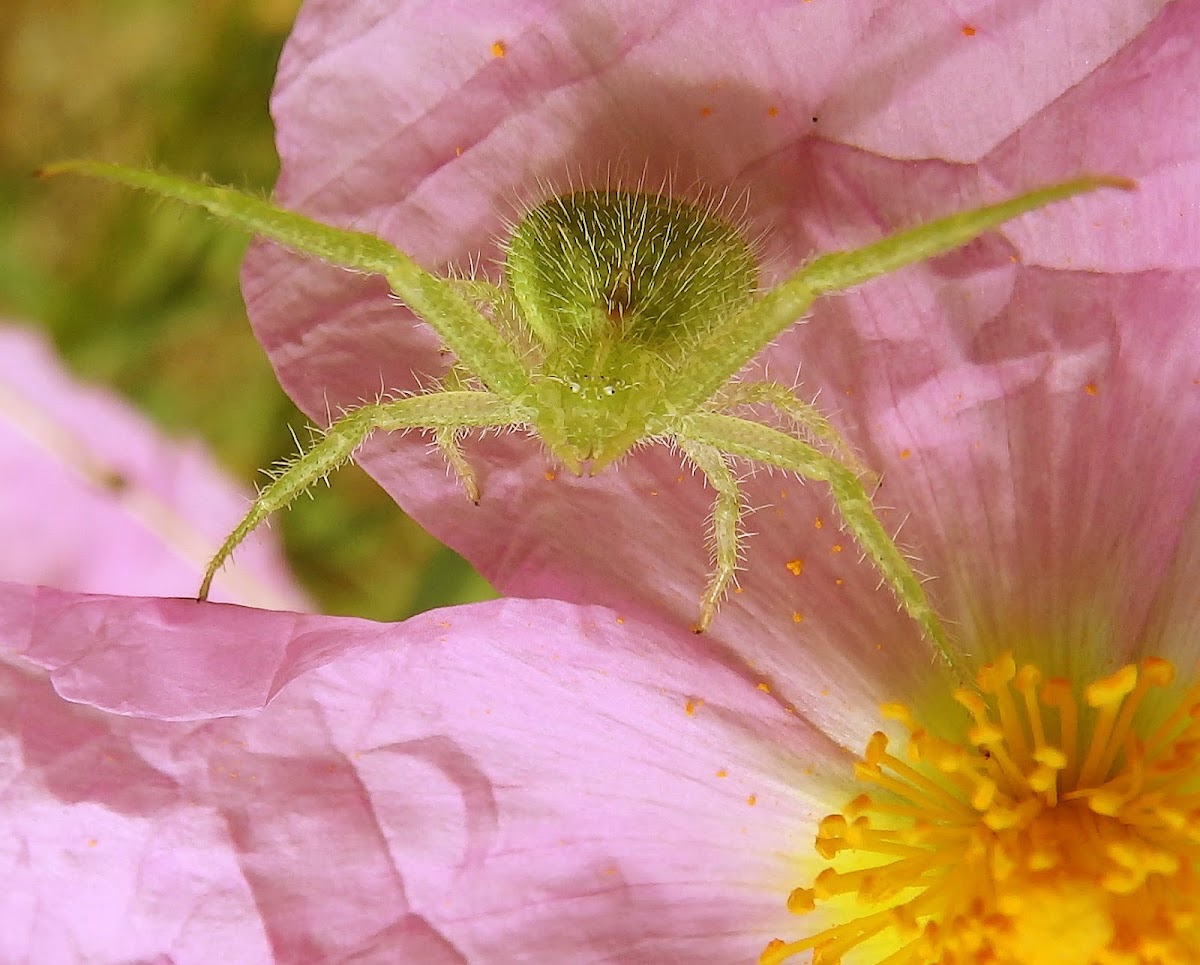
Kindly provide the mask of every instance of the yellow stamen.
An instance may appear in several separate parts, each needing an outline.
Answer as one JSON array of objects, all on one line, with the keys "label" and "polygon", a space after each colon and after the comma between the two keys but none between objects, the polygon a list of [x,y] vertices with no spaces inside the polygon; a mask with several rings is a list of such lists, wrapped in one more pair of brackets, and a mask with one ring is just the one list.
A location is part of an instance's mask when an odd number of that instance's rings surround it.
[{"label": "yellow stamen", "polygon": [[1148,734],[1138,726],[1139,711],[1174,680],[1174,668],[1163,659],[1146,660],[1079,689],[1063,679],[1044,680],[1036,666],[1020,667],[1007,655],[978,674],[979,691],[954,695],[972,719],[963,746],[932,736],[907,707],[888,704],[883,713],[909,730],[905,762],[889,752],[886,735],[873,734],[855,775],[874,788],[819,824],[817,852],[830,863],[808,888],[796,888],[786,902],[794,914],[822,913],[832,924],[796,941],[773,940],[761,954],[760,965],[774,965],[809,951],[814,965],[851,961],[904,965],[940,962],[979,965],[1180,965],[1200,959],[1200,682],[1185,693],[1179,708]]}]

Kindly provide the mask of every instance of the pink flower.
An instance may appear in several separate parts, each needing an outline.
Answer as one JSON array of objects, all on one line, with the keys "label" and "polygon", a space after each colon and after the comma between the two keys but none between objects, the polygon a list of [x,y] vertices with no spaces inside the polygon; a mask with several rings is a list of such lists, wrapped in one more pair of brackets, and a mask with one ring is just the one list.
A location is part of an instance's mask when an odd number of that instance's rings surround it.
[{"label": "pink flower", "polygon": [[[515,599],[429,614],[398,626],[171,601],[119,599],[7,584],[0,588],[0,639],[8,642],[4,829],[3,956],[17,960],[334,961],[748,961],[771,939],[820,930],[784,910],[788,891],[813,881],[815,820],[853,794],[849,762],[876,728],[875,704],[893,698],[963,737],[946,707],[958,677],[940,664],[841,535],[821,489],[763,476],[754,481],[747,581],[705,638],[685,632],[708,563],[701,540],[708,496],[667,451],[647,450],[593,480],[554,475],[530,440],[505,436],[471,444],[485,499],[472,508],[419,438],[376,438],[362,460],[407,509]],[[282,64],[274,105],[283,160],[280,199],[320,217],[381,232],[433,268],[488,251],[513,198],[535,194],[537,179],[601,171],[610,160],[749,191],[751,220],[765,229],[768,272],[919,219],[1090,168],[1137,177],[1137,195],[1089,198],[1030,216],[960,252],[823,302],[759,360],[782,379],[795,373],[885,478],[883,494],[925,572],[969,673],[1007,651],[1079,682],[1156,653],[1194,682],[1200,567],[1197,270],[1197,3],[924,8],[920,17],[898,4],[660,5],[435,5],[400,8],[329,2],[306,6]],[[258,246],[247,261],[244,289],[256,327],[289,392],[314,415],[440,372],[436,342],[384,296],[381,286]],[[1035,880],[1048,920],[1024,936],[1024,961],[1064,952],[1057,919],[1079,911]],[[1090,878],[1073,895],[1105,894]]]},{"label": "pink flower", "polygon": [[[22,663],[0,665],[8,700],[3,828],[0,958],[6,961],[318,961],[545,961],[572,955],[642,961],[749,959],[788,923],[782,903],[797,835],[819,816],[805,787],[814,771],[827,775],[837,748],[810,724],[789,714],[743,670],[705,658],[688,635],[553,601],[502,601],[424,615],[399,626],[147,600],[136,615],[115,599],[0,589],[5,639],[23,605],[37,609],[41,642],[120,622],[126,636],[43,676]],[[162,648],[191,671],[184,680],[121,682],[117,671]],[[314,637],[341,654],[274,693]],[[96,711],[96,706],[152,717],[207,717],[258,708],[274,695],[266,709],[248,716],[167,723]],[[44,648],[32,659],[52,667]]]},{"label": "pink flower", "polygon": [[[784,729],[828,757],[833,745],[759,689],[743,669],[708,662],[690,634],[553,601],[506,601],[435,613],[398,625],[190,601],[86,594],[80,590],[180,593],[193,589],[206,556],[244,502],[195,448],[169,444],[113,397],[71,382],[33,331],[0,327],[0,392],[4,573],[31,581],[0,583],[0,775],[0,962],[299,962],[347,960],[443,962],[555,957],[562,948],[624,949],[650,961],[722,947],[739,958],[756,951],[755,931],[775,933],[787,917],[781,904],[761,898],[763,878],[781,880],[787,871],[777,841],[816,819],[810,801],[791,790],[813,766],[771,739]],[[225,586],[246,599],[300,601],[260,533]],[[662,827],[682,804],[694,819],[678,841]],[[720,841],[731,809],[745,826],[736,843]],[[702,884],[713,873],[735,888],[718,896]],[[696,897],[682,906],[664,871]],[[693,840],[701,825],[714,831],[710,843]],[[630,774],[630,756],[646,764]]]},{"label": "pink flower", "polygon": [[[1090,420],[1138,420],[1115,351],[1117,321],[1138,333],[1145,366],[1184,365],[1154,387],[1177,395],[1194,375],[1180,344],[1188,285],[1171,279],[1197,259],[1191,116],[1153,124],[1154,107],[1189,72],[1192,7],[1119,4],[1039,7],[1000,20],[985,7],[912,16],[897,4],[847,3],[724,4],[588,6],[509,4],[482,14],[475,3],[359,5],[309,3],[282,60],[273,105],[282,162],[278,199],[323,219],[379,232],[431,268],[499,255],[496,238],[543,181],[561,184],[624,166],[653,183],[667,174],[747,195],[751,230],[764,232],[768,278],[821,250],[852,246],[914,222],[1091,169],[1138,178],[1136,195],[1100,193],[1027,216],[958,253],[825,300],[760,358],[755,372],[801,383],[884,478],[885,523],[902,531],[946,616],[995,639],[1000,615],[1042,618],[1045,607],[994,579],[998,559],[1045,572],[1047,588],[1063,586],[1115,509],[1174,533],[1193,478],[1186,419],[1155,436],[1142,458],[1096,445]],[[516,435],[469,440],[466,453],[479,472],[484,500],[472,507],[425,437],[375,437],[360,460],[413,518],[471,560],[503,594],[593,603],[690,622],[709,567],[704,524],[713,496],[673,452],[650,447],[591,480],[556,471],[536,442]],[[905,687],[925,677],[929,655],[838,525],[823,487],[763,475],[748,486],[750,531],[741,592],[722,609],[712,633],[772,678],[837,675],[861,703],[875,693],[876,644],[884,644]],[[259,245],[248,257],[242,279],[251,319],[288,393],[315,419],[389,389],[408,390],[445,372],[436,337],[388,298],[384,284]],[[1118,507],[1103,494],[1119,486],[1139,504]],[[852,629],[843,619],[847,599],[863,612]],[[809,687],[788,697],[812,703]]]},{"label": "pink flower", "polygon": [[[32,328],[0,323],[0,579],[46,584],[79,592],[150,596],[191,596],[212,553],[243,513],[248,493],[232,485],[198,444],[169,441],[127,405],[108,392],[79,384],[60,367],[48,342]],[[265,529],[248,544],[245,553],[218,578],[214,598],[274,609],[307,609],[307,603],[284,566],[278,546]]]}]

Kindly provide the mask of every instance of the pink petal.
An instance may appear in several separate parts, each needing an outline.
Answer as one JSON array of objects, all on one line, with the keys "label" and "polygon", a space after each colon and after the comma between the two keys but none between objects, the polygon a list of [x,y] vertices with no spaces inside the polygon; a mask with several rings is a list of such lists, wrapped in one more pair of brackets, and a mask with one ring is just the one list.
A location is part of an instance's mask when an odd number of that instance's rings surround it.
[{"label": "pink petal", "polygon": [[292,677],[353,646],[373,644],[382,626],[364,621],[349,629],[332,617],[255,609],[192,600],[84,595],[52,588],[0,582],[0,636],[7,651],[45,669],[62,697],[117,713],[173,720],[200,719],[257,710]]},{"label": "pink petal", "polygon": [[[610,958],[623,961],[746,960],[787,924],[782,902],[813,817],[844,792],[828,774],[846,768],[838,749],[760,688],[752,675],[706,656],[692,635],[557,603],[503,601],[433,613],[394,627],[377,627],[373,645],[351,650],[290,684],[260,713],[240,719],[183,724],[126,719],[61,701],[35,673],[0,664],[7,709],[0,712],[9,761],[18,762],[0,798],[5,848],[0,850],[0,958],[19,960],[290,961],[365,960],[439,962]],[[349,640],[362,639],[365,621],[323,618]],[[116,602],[93,598],[84,604],[118,613]],[[216,683],[228,666],[197,667]]]},{"label": "pink petal", "polygon": [[1200,202],[1200,114],[1188,110],[1162,116],[1160,107],[1179,90],[1172,78],[1194,78],[1199,58],[1193,41],[1200,16],[1192,4],[1169,4],[1144,33],[1009,137],[982,164],[989,174],[1007,189],[1024,178],[1024,171],[1045,171],[1056,176],[1075,170],[1113,171],[1137,179],[1137,196],[1111,192],[1089,198],[1086,207],[1075,204],[1052,219],[1021,219],[1005,229],[1024,262],[1054,268],[1119,272],[1195,269],[1200,263],[1200,220],[1193,215]]},{"label": "pink petal", "polygon": [[1049,4],[1022,2],[999,5],[974,0],[921,9],[919,17],[903,5],[883,2],[846,4],[869,12],[820,110],[822,136],[881,156],[915,160],[937,157],[961,163],[980,162],[1015,131],[1023,128],[1135,39],[1167,4],[1165,0],[1137,3],[1070,1]]},{"label": "pink petal", "polygon": [[[1195,216],[1200,116],[1193,114],[1133,133],[1132,116],[1144,117],[1150,87],[1162,98],[1171,76],[1191,76],[1200,70],[1200,51],[1182,40],[1200,26],[1200,9],[1174,6],[1127,49],[980,163],[978,174],[954,177],[923,170],[907,182],[910,193],[976,178],[1013,186],[1013,172],[1055,164],[1054,174],[1099,165],[1106,152],[1140,179],[1137,193],[1117,199],[1126,213],[1115,223],[1113,197],[1099,196],[1024,218],[998,236],[981,240],[969,249],[818,305],[811,325],[791,330],[775,347],[772,364],[805,363],[806,384],[819,386],[847,421],[870,435],[867,462],[884,470],[886,500],[910,512],[902,535],[935,578],[929,588],[976,660],[1014,646],[1036,645],[1062,662],[1062,672],[1092,673],[1133,653],[1173,648],[1181,632],[1145,633],[1146,624],[1159,622],[1164,580],[1200,550],[1187,521],[1200,495],[1200,391],[1200,315],[1195,293],[1200,257]],[[851,197],[885,197],[893,174],[884,163],[858,163],[837,187]]]},{"label": "pink petal", "polygon": [[[1063,580],[1079,576],[1078,559],[1106,560],[1131,539],[1141,506],[1162,505],[1146,563],[1122,560],[1150,589],[1121,603],[1132,621],[1169,561],[1160,534],[1171,531],[1195,450],[1187,445],[1141,503],[1099,498],[1118,459],[1115,492],[1151,464],[1108,441],[1138,419],[1127,407],[1167,346],[1159,335],[1187,318],[1182,276],[1141,300],[1135,281],[1085,272],[1191,268],[1194,256],[1195,119],[1147,112],[1146,105],[1177,99],[1177,79],[1196,75],[1195,6],[1104,4],[1013,7],[1003,18],[985,5],[933,12],[900,28],[890,7],[868,4],[779,4],[747,18],[718,3],[595,9],[555,6],[396,8],[308,4],[284,59],[273,103],[283,164],[280,201],[388,237],[432,269],[490,254],[517,197],[538,197],[537,178],[561,185],[564,171],[591,176],[614,164],[750,192],[750,221],[764,230],[768,279],[815,251],[864,243],[894,228],[1088,169],[1136,174],[1147,187],[1133,196],[1094,196],[1033,214],[963,252],[818,304],[809,325],[794,327],[753,368],[787,382],[796,375],[885,477],[886,520],[938,582],[932,588],[972,659],[993,646],[997,614],[1012,605],[1039,619],[1066,602]],[[482,506],[470,506],[420,437],[373,439],[361,460],[411,515],[474,562],[503,593],[605,603],[627,614],[665,613],[686,627],[709,568],[702,532],[712,495],[666,450],[636,451],[617,471],[581,481],[553,471],[536,443],[506,435],[468,443],[485,490]],[[728,600],[713,630],[716,642],[746,657],[815,720],[838,731],[857,727],[836,705],[850,707],[923,688],[933,657],[844,534],[823,489],[760,476],[746,487],[751,506],[744,591]],[[409,389],[445,370],[434,338],[387,299],[382,285],[259,246],[249,256],[243,282],[251,316],[286,388],[313,417],[390,389]],[[1151,454],[1172,451],[1191,413],[1174,408],[1145,417]],[[1074,451],[1074,468],[1046,483],[1041,425],[1053,417],[1059,458]],[[1158,398],[1179,398],[1186,372],[1177,364]],[[1075,411],[1093,380],[1104,386],[1100,405]],[[1070,32],[1071,48],[1050,64],[1044,49]],[[975,432],[972,412],[987,400],[987,434]],[[1122,309],[1088,328],[1111,295]],[[1082,477],[1096,487],[1081,507],[1075,497]],[[984,603],[971,596],[980,578],[995,594]],[[1028,575],[1053,553],[1041,586]],[[1029,391],[1020,408],[1002,393]]]},{"label": "pink petal", "polygon": [[[30,328],[0,326],[0,579],[46,584],[83,592],[186,596],[195,594],[206,562],[248,508],[248,493],[232,485],[198,444],[167,440],[155,427],[112,394],[80,384],[61,368],[45,339]],[[212,597],[283,609],[304,609],[305,601],[286,568],[275,540],[264,529],[245,544],[235,564],[217,577]]]}]

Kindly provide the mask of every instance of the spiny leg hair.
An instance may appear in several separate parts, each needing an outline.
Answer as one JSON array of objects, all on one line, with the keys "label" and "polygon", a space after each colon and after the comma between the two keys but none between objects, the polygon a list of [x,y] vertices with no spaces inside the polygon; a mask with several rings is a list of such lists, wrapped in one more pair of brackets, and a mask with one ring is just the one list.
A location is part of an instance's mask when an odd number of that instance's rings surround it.
[{"label": "spiny leg hair", "polygon": [[737,382],[722,388],[712,401],[711,410],[732,415],[739,406],[766,404],[788,420],[804,436],[805,441],[815,446],[822,446],[873,487],[877,484],[877,475],[863,463],[858,455],[827,418],[814,404],[801,400],[790,387],[774,382]]},{"label": "spiny leg hair", "polygon": [[701,598],[700,613],[694,632],[705,632],[711,625],[721,601],[735,580],[739,557],[739,525],[742,515],[743,505],[736,477],[727,460],[716,447],[699,442],[677,437],[675,441],[676,446],[705,477],[716,493],[711,521],[713,572]]},{"label": "spiny leg hair", "polygon": [[441,444],[441,433],[447,432],[466,473],[450,458],[470,496],[470,481],[474,476],[458,446],[454,436],[466,429],[517,425],[522,423],[521,415],[509,405],[490,393],[471,391],[444,391],[364,404],[349,411],[330,425],[317,443],[294,459],[262,489],[245,517],[229,535],[208,565],[198,595],[199,601],[207,598],[215,574],[241,542],[268,516],[285,507],[319,481],[346,463],[374,431],[434,430]]},{"label": "spiny leg hair", "polygon": [[902,606],[923,629],[944,658],[953,666],[953,657],[943,628],[910,564],[895,544],[874,512],[870,498],[858,476],[843,464],[797,438],[755,422],[724,414],[703,412],[684,417],[675,433],[677,444],[686,451],[693,445],[707,446],[732,456],[761,462],[808,479],[826,482],[830,487],[845,524],[895,592]]}]

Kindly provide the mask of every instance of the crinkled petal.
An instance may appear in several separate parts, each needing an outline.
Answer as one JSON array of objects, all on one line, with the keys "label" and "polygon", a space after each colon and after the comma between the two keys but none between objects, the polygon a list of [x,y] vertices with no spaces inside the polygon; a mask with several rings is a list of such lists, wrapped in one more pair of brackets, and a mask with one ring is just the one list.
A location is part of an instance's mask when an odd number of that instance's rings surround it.
[{"label": "crinkled petal", "polygon": [[293,677],[350,647],[372,644],[381,632],[376,624],[363,621],[350,629],[333,617],[258,609],[191,600],[89,595],[24,584],[0,583],[0,637],[8,651],[50,672],[53,685],[64,699],[90,704],[115,713],[166,719],[201,719],[256,710]]},{"label": "crinkled petal", "polygon": [[967,164],[980,161],[1014,131],[1023,128],[1129,44],[1168,3],[1164,0],[1098,3],[1080,0],[1052,3],[1017,2],[999,5],[974,0],[919,10],[900,4],[883,2],[846,5],[870,11],[821,108],[820,125],[823,136],[876,155],[915,160],[935,157]]},{"label": "crinkled petal", "polygon": [[[456,962],[505,959],[668,961],[708,956],[745,960],[786,925],[780,895],[808,849],[807,828],[842,797],[847,754],[781,702],[740,660],[670,624],[641,624],[559,603],[500,603],[436,613],[399,625],[174,599],[89,594],[0,582],[0,880],[0,960],[234,962],[329,960]],[[175,452],[112,399],[68,383],[37,339],[14,333],[5,411],[36,447],[6,449],[13,508],[35,513],[38,491],[27,478],[81,480],[49,519],[107,519],[57,541],[59,571],[86,574],[97,543],[117,539],[122,591],[154,577],[173,546],[124,505],[86,498],[111,465],[132,465],[130,489],[160,481],[153,459]]]},{"label": "crinkled petal", "polygon": [[[348,648],[280,691],[262,711],[239,718],[201,722],[137,720],[105,713],[105,684],[83,684],[67,703],[24,661],[0,664],[5,782],[1,797],[0,959],[19,960],[227,962],[298,961],[744,961],[787,925],[782,902],[815,816],[841,798],[842,752],[739,669],[707,658],[692,635],[671,628],[618,620],[611,612],[546,601],[500,601],[432,613],[392,627],[338,618]],[[243,689],[240,667],[214,661],[195,672],[235,693]],[[151,610],[126,615],[126,631],[137,632]],[[80,598],[82,604],[116,609],[115,600]],[[208,607],[210,632],[225,632]],[[197,623],[194,646],[208,646]],[[180,714],[192,706],[176,693]]]},{"label": "crinkled petal", "polygon": [[[1195,295],[1200,256],[1196,163],[1200,158],[1200,111],[1183,111],[1159,126],[1145,123],[1151,88],[1162,98],[1170,78],[1198,76],[1200,52],[1188,39],[1200,28],[1200,7],[1184,4],[1171,7],[1135,41],[970,170],[947,172],[924,167],[909,174],[907,196],[963,191],[966,184],[1014,186],[1018,171],[1045,170],[1053,177],[1106,164],[1140,179],[1133,195],[1091,197],[1029,216],[965,250],[817,305],[811,324],[789,332],[774,348],[772,364],[805,363],[805,375],[869,441],[866,461],[884,471],[883,497],[909,514],[901,535],[934,579],[929,589],[977,660],[1030,644],[1061,662],[1061,671],[1086,675],[1134,653],[1173,648],[1181,633],[1148,633],[1166,576],[1200,552],[1187,520],[1200,494],[1200,391],[1200,303]],[[887,162],[859,157],[816,188],[823,197],[889,199],[896,172]],[[864,202],[861,223],[877,212]]]},{"label": "crinkled petal", "polygon": [[[147,420],[110,393],[80,384],[61,368],[47,341],[30,327],[0,326],[0,579],[40,583],[83,592],[173,596],[194,595],[206,562],[248,508],[248,494],[231,483],[197,444],[168,440]],[[307,604],[283,562],[276,542],[265,529],[247,541],[234,564],[221,572],[214,583],[213,598],[281,609],[303,609]]]},{"label": "crinkled petal", "polygon": [[[862,3],[741,6],[643,3],[626,7],[518,4],[481,13],[473,6],[308,4],[285,55],[273,103],[283,164],[278,198],[326,219],[381,233],[432,269],[494,255],[514,198],[538,197],[537,180],[590,179],[613,167],[749,191],[748,222],[761,231],[768,280],[813,252],[868,242],[893,229],[1087,169],[1133,174],[1147,184],[1144,194],[1079,199],[1029,216],[966,251],[818,303],[808,326],[796,326],[761,356],[754,371],[789,382],[796,376],[876,468],[884,470],[883,517],[937,582],[932,590],[954,625],[973,630],[1010,601],[1000,590],[1024,578],[1031,615],[1059,605],[1073,561],[1107,553],[1094,523],[1136,531],[1116,499],[1074,515],[1071,475],[1044,482],[1040,401],[1053,396],[1060,457],[1086,438],[1077,468],[1104,491],[1115,460],[1146,469],[1134,446],[1113,447],[1108,434],[1129,429],[1120,401],[1135,396],[1139,372],[1163,347],[1157,335],[1127,350],[1148,326],[1179,324],[1188,306],[1138,299],[1136,279],[1106,273],[1187,268],[1196,121],[1177,85],[1195,74],[1195,4],[1105,4],[946,9],[900,24],[892,5]],[[596,479],[568,479],[527,439],[503,435],[467,443],[485,492],[481,506],[469,506],[421,438],[373,439],[361,461],[424,526],[465,554],[503,593],[602,602],[629,614],[663,613],[690,624],[709,564],[702,534],[712,495],[671,452],[645,449]],[[837,733],[857,727],[844,708],[923,689],[933,657],[844,533],[825,491],[763,474],[745,486],[751,515],[742,592],[728,600],[712,631],[717,643],[743,655],[813,719]],[[248,258],[243,282],[251,317],[287,391],[311,414],[426,382],[446,369],[435,338],[389,301],[381,284],[258,246]],[[1083,333],[1066,327],[1123,289],[1122,315]],[[1168,451],[1188,413],[1172,409],[1152,452]],[[1108,395],[1090,412],[1071,401],[1096,378]],[[1027,576],[1047,549],[1054,551],[1042,591]],[[988,435],[970,435],[974,409],[987,403]],[[982,574],[996,602],[965,601]],[[1014,383],[1032,387],[1019,409],[1002,396]],[[1005,509],[995,483],[1024,478]],[[1069,50],[1055,60],[1045,52],[1069,33]],[[1166,100],[1181,110],[1147,114],[1145,105]],[[960,502],[959,517],[942,521],[935,514]],[[1191,449],[1173,467],[1186,475]]]}]

